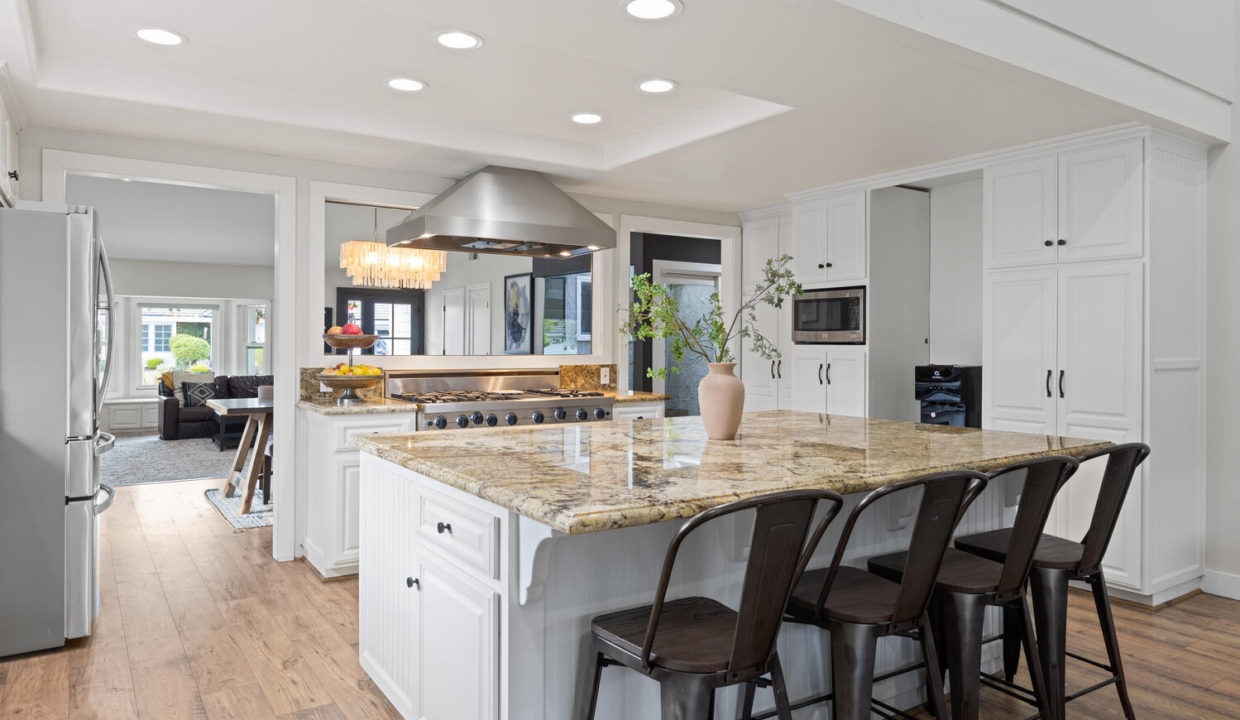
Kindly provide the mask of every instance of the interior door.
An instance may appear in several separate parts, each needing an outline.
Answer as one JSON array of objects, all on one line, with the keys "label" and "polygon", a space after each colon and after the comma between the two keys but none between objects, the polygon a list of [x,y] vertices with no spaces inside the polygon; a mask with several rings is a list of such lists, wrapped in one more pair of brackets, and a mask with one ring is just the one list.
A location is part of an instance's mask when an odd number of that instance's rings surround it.
[{"label": "interior door", "polygon": [[827,414],[860,417],[866,417],[868,388],[866,380],[867,371],[866,354],[864,350],[833,350],[827,350],[825,358],[824,378],[826,386],[826,410]]},{"label": "interior door", "polygon": [[443,292],[443,355],[465,355],[465,288],[454,288]]},{"label": "interior door", "polygon": [[493,692],[499,685],[499,662],[498,595],[444,564],[428,559],[421,563],[420,574],[420,670],[418,719],[423,720],[493,720],[498,717],[498,699]]},{"label": "interior door", "polygon": [[1060,154],[1058,189],[1059,261],[1068,261],[1140,257],[1143,245],[1143,141],[1138,138],[1119,143]]},{"label": "interior door", "polygon": [[984,169],[984,260],[987,267],[1016,266],[1055,262],[1056,257],[1056,242],[1058,238],[1056,222],[1056,156],[1052,154],[1035,158],[993,165]]},{"label": "interior door", "polygon": [[799,345],[794,347],[790,357],[789,375],[791,388],[791,397],[789,409],[800,411],[821,413],[826,412],[826,350],[820,345]]},{"label": "interior door", "polygon": [[[709,312],[711,305],[711,296],[718,292],[722,266],[715,264],[654,260],[653,265],[653,281],[667,287],[669,295],[676,301],[680,320],[691,326]],[[677,367],[679,372],[668,372],[666,379],[655,378],[652,383],[653,392],[668,394],[664,409],[668,415],[699,415],[697,387],[708,371],[706,361],[701,356],[687,352],[679,362],[673,356],[671,344],[657,337],[652,343],[652,367],[657,368]]]},{"label": "interior door", "polygon": [[[777,216],[758,220],[745,224],[743,229],[742,252],[742,286],[747,289],[752,287],[762,279],[766,260],[780,255],[779,228],[781,219]],[[742,340],[741,361],[741,376],[745,384],[745,411],[772,410],[779,408],[778,397],[777,361],[766,359],[751,350],[752,344]],[[769,340],[778,344],[781,316],[780,310],[764,303],[755,308],[758,330]]]},{"label": "interior door", "polygon": [[862,280],[866,278],[867,270],[866,191],[859,190],[830,197],[827,201],[828,227],[826,253],[827,261],[826,276],[829,281]]},{"label": "interior door", "polygon": [[984,405],[983,426],[992,429],[1050,435],[1055,434],[1056,422],[1055,380],[1057,323],[1056,308],[1057,279],[1055,266],[1037,269],[994,272],[985,280],[983,291],[983,401]]},{"label": "interior door", "polygon": [[491,288],[489,284],[484,283],[467,287],[466,309],[468,333],[469,333],[467,354],[474,355],[489,355],[491,351],[491,326],[490,303]]}]

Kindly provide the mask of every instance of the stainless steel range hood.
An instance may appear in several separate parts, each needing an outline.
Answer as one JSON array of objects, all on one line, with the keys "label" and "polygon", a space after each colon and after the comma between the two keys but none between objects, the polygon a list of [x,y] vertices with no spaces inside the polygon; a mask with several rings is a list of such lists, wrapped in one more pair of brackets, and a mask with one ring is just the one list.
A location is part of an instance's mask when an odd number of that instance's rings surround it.
[{"label": "stainless steel range hood", "polygon": [[461,180],[387,231],[387,243],[392,246],[540,257],[570,257],[615,247],[615,231],[537,172],[488,165]]}]

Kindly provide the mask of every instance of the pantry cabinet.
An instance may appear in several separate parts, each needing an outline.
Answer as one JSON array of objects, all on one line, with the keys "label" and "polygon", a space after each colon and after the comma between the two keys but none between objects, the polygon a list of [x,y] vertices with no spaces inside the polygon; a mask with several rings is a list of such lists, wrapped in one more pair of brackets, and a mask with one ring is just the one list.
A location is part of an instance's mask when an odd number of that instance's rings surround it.
[{"label": "pantry cabinet", "polygon": [[793,267],[797,280],[806,285],[843,281],[865,280],[867,272],[867,193],[862,189],[808,198],[793,201]]},{"label": "pantry cabinet", "polygon": [[[745,411],[772,410],[788,407],[791,395],[791,372],[789,356],[792,349],[791,336],[791,317],[792,299],[786,299],[781,309],[762,303],[755,309],[758,330],[780,350],[781,357],[770,361],[752,350],[752,344],[747,340],[742,341],[741,359],[741,376],[746,388]],[[742,230],[742,291],[747,293],[763,279],[766,262],[792,252],[792,214],[789,208],[777,214],[746,220]]]}]

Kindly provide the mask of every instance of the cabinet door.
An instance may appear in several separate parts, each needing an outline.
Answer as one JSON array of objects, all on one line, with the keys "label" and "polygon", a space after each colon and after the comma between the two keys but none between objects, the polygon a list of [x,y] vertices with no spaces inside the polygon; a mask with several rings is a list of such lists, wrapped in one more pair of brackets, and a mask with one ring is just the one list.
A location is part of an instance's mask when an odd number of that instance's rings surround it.
[{"label": "cabinet door", "polygon": [[333,557],[329,559],[337,566],[347,566],[358,561],[360,539],[359,533],[360,453],[355,454],[337,455],[334,459],[335,466],[333,476],[335,483],[333,490],[336,499],[332,504],[338,509],[333,519],[335,536],[332,549]]},{"label": "cabinet door", "polygon": [[[780,256],[779,228],[780,218],[775,216],[744,224],[742,246],[742,291],[746,293],[763,278],[764,267],[767,259]],[[776,374],[776,361],[766,359],[751,350],[752,344],[746,339],[741,340],[741,376],[745,384],[745,411],[778,409],[778,386]],[[773,343],[778,343],[780,314],[779,310],[764,303],[756,308],[757,330]]]},{"label": "cabinet door", "polygon": [[993,429],[1053,435],[1056,427],[1054,387],[1056,360],[1056,271],[1054,267],[990,273],[984,282],[983,315],[983,427]]},{"label": "cabinet door", "polygon": [[464,573],[436,560],[425,558],[421,564],[420,578],[421,588],[419,628],[420,671],[418,719],[423,720],[492,720],[498,717],[498,698],[494,692],[499,684],[498,594],[468,578]]},{"label": "cabinet door", "polygon": [[[1142,432],[1143,271],[1139,261],[1063,265],[1058,272],[1058,373],[1056,383],[1058,430],[1060,435],[1120,442],[1141,440]],[[1091,463],[1081,468],[1060,493],[1055,514],[1059,532],[1070,538],[1082,538],[1090,523],[1101,480],[1102,463]],[[1139,493],[1131,493],[1109,549],[1105,565],[1109,581],[1134,587],[1140,587]]]},{"label": "cabinet door", "polygon": [[1061,154],[1059,158],[1058,205],[1058,238],[1062,244],[1058,248],[1058,260],[1069,261],[1140,257],[1143,245],[1143,140],[1133,139],[1125,142]]},{"label": "cabinet door", "polygon": [[984,169],[984,241],[984,261],[987,267],[996,267],[1051,263],[1056,260],[1056,156],[1050,155],[995,165]]},{"label": "cabinet door", "polygon": [[790,357],[788,378],[791,388],[791,401],[788,409],[800,411],[826,413],[826,386],[825,382],[826,352],[821,346],[803,345],[794,347]]},{"label": "cabinet door", "polygon": [[829,278],[826,265],[828,258],[828,202],[826,198],[795,203],[793,209],[793,269],[797,280],[805,285],[826,282]]},{"label": "cabinet door", "polygon": [[15,202],[17,198],[17,182],[10,173],[16,174],[18,167],[18,151],[16,127],[10,118],[8,110],[0,96],[0,191],[10,202]]},{"label": "cabinet door", "polygon": [[860,190],[830,197],[827,201],[828,228],[827,233],[827,259],[826,278],[831,281],[864,280],[867,273],[867,236],[866,191]]},{"label": "cabinet door", "polygon": [[826,410],[828,414],[866,417],[868,389],[866,379],[867,375],[866,352],[862,350],[829,350],[826,354],[825,380],[826,384]]}]

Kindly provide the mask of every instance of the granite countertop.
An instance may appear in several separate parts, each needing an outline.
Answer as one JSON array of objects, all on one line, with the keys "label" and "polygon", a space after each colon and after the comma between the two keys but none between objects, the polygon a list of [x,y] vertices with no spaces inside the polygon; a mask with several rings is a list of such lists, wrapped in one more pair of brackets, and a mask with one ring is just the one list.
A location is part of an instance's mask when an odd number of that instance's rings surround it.
[{"label": "granite countertop", "polygon": [[669,396],[664,394],[640,391],[636,391],[631,394],[618,394],[614,391],[604,391],[607,396],[612,397],[617,403],[660,402],[668,401]]},{"label": "granite countertop", "polygon": [[478,432],[364,436],[352,440],[360,449],[567,533],[588,533],[689,517],[705,509],[740,498],[789,489],[817,487],[854,494],[930,472],[963,468],[987,471],[1033,457],[1062,453],[1079,455],[1110,444],[1096,441],[786,411],[747,412],[735,441],[708,441],[697,416]]},{"label": "granite countertop", "polygon": [[323,399],[303,399],[298,402],[298,407],[313,412],[326,415],[357,415],[414,412],[422,408],[420,404],[399,400],[381,398],[348,405],[339,405],[334,397]]}]

